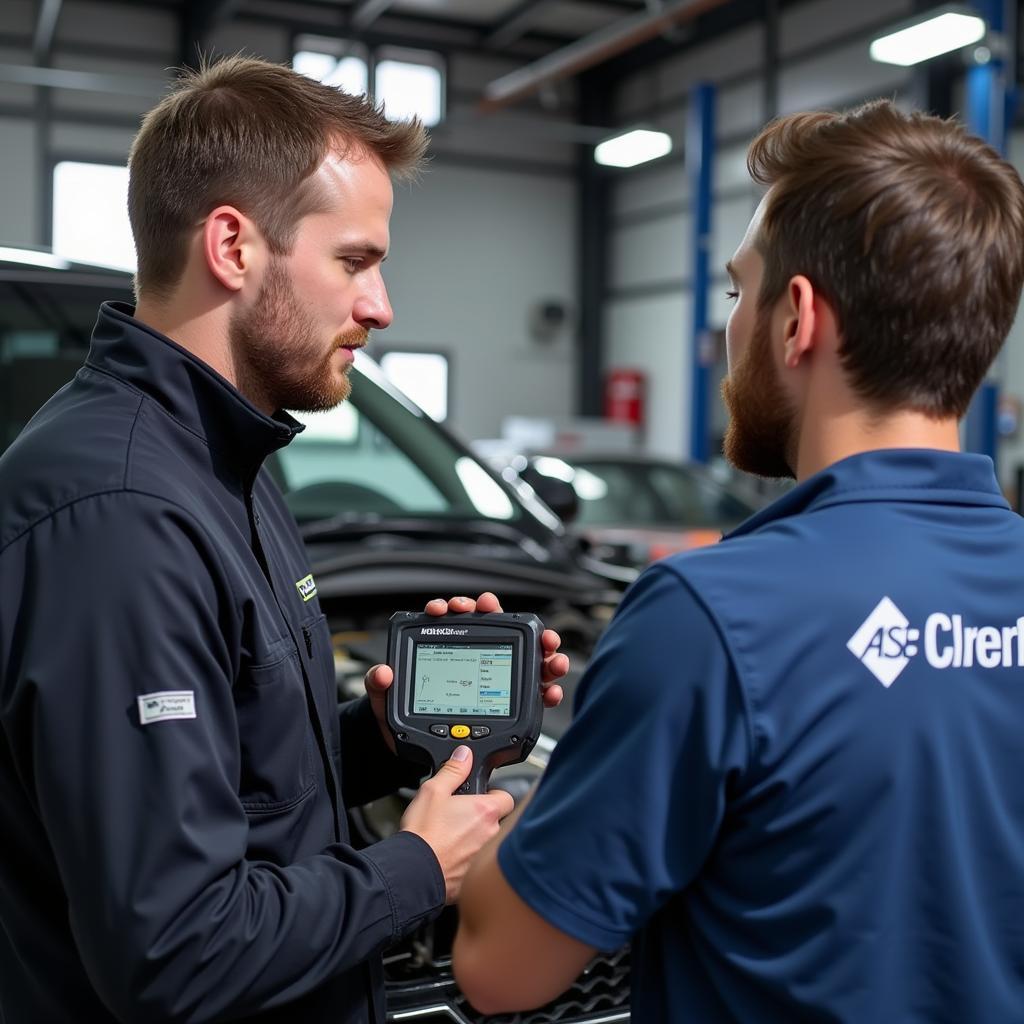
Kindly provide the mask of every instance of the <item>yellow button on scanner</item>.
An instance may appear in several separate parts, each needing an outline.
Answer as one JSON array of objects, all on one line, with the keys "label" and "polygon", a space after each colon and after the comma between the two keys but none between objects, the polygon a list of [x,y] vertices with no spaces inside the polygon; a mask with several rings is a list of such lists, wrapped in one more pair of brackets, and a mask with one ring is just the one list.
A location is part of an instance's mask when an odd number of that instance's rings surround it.
[{"label": "yellow button on scanner", "polygon": [[452,726],[450,732],[451,737],[458,739],[468,738],[470,734],[470,728],[466,725],[461,724]]}]

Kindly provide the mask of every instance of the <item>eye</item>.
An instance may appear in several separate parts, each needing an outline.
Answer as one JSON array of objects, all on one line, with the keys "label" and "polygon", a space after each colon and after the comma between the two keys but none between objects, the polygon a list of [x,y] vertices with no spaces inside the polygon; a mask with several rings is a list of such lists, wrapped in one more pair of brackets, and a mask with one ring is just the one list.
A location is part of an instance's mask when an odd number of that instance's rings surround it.
[{"label": "eye", "polygon": [[360,267],[362,263],[362,259],[359,257],[341,257],[341,260],[350,273],[355,273]]},{"label": "eye", "polygon": [[726,297],[731,300],[737,300],[739,293],[735,290],[727,290],[725,293]]}]

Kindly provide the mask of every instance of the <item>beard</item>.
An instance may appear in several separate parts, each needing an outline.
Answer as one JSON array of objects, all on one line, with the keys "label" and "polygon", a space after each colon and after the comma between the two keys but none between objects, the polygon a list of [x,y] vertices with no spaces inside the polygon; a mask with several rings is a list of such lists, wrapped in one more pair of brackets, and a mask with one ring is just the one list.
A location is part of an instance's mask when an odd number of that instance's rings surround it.
[{"label": "beard", "polygon": [[722,396],[730,415],[723,446],[726,459],[737,469],[767,478],[794,478],[795,453],[793,446],[795,438],[795,412],[781,384],[771,351],[769,310],[757,315],[752,337],[746,351],[722,383]]},{"label": "beard", "polygon": [[272,257],[266,276],[252,308],[234,315],[229,325],[229,340],[240,392],[260,408],[323,411],[331,409],[349,396],[352,387],[347,376],[352,363],[346,363],[341,372],[334,367],[334,355],[339,347],[365,345],[369,331],[359,328],[337,334],[327,346],[311,314],[304,309],[296,297],[290,278],[280,257]]}]

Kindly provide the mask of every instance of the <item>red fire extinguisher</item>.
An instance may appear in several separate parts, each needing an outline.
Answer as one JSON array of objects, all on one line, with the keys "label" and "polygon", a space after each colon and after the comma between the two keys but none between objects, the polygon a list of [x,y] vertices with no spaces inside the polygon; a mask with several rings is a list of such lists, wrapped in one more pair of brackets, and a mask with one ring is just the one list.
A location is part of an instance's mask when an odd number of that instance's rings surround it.
[{"label": "red fire extinguisher", "polygon": [[605,395],[604,410],[605,418],[610,421],[642,426],[644,420],[646,381],[645,374],[637,369],[615,368],[607,372],[605,382]]}]

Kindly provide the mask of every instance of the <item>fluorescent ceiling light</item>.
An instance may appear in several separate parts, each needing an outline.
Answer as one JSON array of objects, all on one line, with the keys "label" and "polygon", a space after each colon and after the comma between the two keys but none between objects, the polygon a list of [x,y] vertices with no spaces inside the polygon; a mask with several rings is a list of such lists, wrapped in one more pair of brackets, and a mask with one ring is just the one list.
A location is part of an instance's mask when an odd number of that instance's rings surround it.
[{"label": "fluorescent ceiling light", "polygon": [[597,163],[608,166],[631,167],[663,156],[671,151],[672,145],[670,136],[663,132],[637,129],[605,140],[596,146],[594,155]]},{"label": "fluorescent ceiling light", "polygon": [[984,19],[955,9],[941,8],[918,18],[913,22],[873,41],[870,46],[870,56],[874,61],[904,66],[910,66],[980,41],[986,35],[986,25]]},{"label": "fluorescent ceiling light", "polygon": [[0,246],[0,261],[11,262],[58,269],[66,269],[70,268],[70,263],[65,259],[47,252],[34,250]]}]

